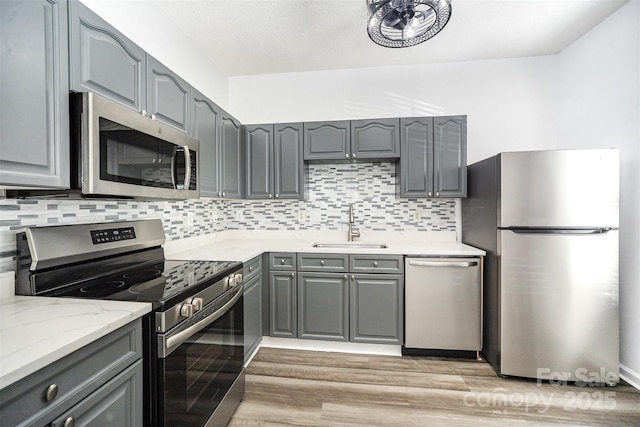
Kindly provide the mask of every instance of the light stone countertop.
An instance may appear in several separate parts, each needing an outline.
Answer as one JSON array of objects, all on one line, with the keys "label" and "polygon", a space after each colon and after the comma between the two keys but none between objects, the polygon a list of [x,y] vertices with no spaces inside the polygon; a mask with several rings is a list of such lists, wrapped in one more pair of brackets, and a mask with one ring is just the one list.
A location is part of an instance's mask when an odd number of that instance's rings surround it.
[{"label": "light stone countertop", "polygon": [[347,243],[345,231],[236,231],[232,230],[167,242],[164,246],[166,259],[179,260],[197,260],[214,261],[221,260],[246,262],[259,255],[266,252],[329,253],[393,255],[428,256],[484,256],[486,251],[456,242],[456,232],[361,232],[362,236],[352,243],[385,243],[389,248],[314,248],[313,243]]},{"label": "light stone countertop", "polygon": [[13,296],[14,272],[2,274],[0,278],[0,390],[22,379],[44,367],[133,321],[151,311],[151,304],[147,303],[81,299],[20,296]]}]

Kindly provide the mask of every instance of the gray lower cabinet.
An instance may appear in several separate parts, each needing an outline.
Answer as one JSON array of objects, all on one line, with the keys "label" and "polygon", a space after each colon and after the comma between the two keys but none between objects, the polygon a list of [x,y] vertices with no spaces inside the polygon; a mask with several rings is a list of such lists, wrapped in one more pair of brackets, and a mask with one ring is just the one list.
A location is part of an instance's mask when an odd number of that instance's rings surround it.
[{"label": "gray lower cabinet", "polygon": [[296,253],[269,253],[268,258],[269,280],[269,335],[275,337],[283,337],[294,338],[298,336],[297,313],[296,257]]},{"label": "gray lower cabinet", "polygon": [[290,124],[245,125],[246,167],[246,180],[247,186],[246,199],[303,199],[305,186],[305,168],[302,150],[302,123],[288,123]]},{"label": "gray lower cabinet", "polygon": [[387,119],[378,119],[356,120],[350,122],[351,126],[351,155],[352,159],[398,159],[400,156],[400,135],[399,128],[400,120],[397,118],[389,118]]},{"label": "gray lower cabinet", "polygon": [[262,291],[262,256],[259,256],[244,264],[243,273],[244,288],[243,303],[244,327],[244,358],[245,363],[257,347],[261,341],[263,328],[262,323],[262,306],[263,302]]},{"label": "gray lower cabinet", "polygon": [[219,161],[218,148],[220,141],[220,123],[221,109],[209,99],[198,91],[192,88],[191,95],[192,99],[190,116],[192,121],[190,133],[192,136],[200,141],[199,162],[199,187],[201,197],[218,197],[219,185]]},{"label": "gray lower cabinet", "polygon": [[40,426],[44,425],[61,426],[73,425],[80,426],[93,426],[114,425],[131,427],[143,425],[142,380],[142,327],[139,319],[107,335],[17,382],[3,389],[0,404],[0,426]]},{"label": "gray lower cabinet", "polygon": [[46,188],[68,188],[70,184],[69,141],[67,0],[2,0],[0,4],[0,94],[0,175],[0,186],[20,186]]},{"label": "gray lower cabinet", "polygon": [[349,297],[348,278],[347,274],[335,273],[303,272],[298,274],[298,293],[297,297],[298,305],[298,337],[305,339],[317,339],[339,341],[349,341]]},{"label": "gray lower cabinet", "polygon": [[432,117],[404,118],[400,119],[400,127],[401,155],[399,166],[398,177],[400,181],[399,192],[400,197],[428,197],[454,198],[466,196],[466,116],[449,116],[447,117]]},{"label": "gray lower cabinet", "polygon": [[402,344],[403,334],[403,276],[396,274],[351,274],[350,279],[350,341],[364,343],[393,344]]}]

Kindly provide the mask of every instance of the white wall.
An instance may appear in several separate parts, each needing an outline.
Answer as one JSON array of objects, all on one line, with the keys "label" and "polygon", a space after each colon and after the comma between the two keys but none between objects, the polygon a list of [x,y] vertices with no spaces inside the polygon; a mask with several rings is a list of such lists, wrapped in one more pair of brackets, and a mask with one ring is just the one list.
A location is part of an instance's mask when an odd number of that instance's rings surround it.
[{"label": "white wall", "polygon": [[620,282],[621,353],[622,372],[640,387],[640,151],[640,0],[633,0],[562,52],[559,56],[560,80],[558,128],[559,145],[564,148],[581,148],[614,147],[621,149]]},{"label": "white wall", "polygon": [[229,78],[231,111],[243,123],[258,123],[392,117],[457,114],[468,114],[468,133],[469,161],[473,162],[505,150],[517,148],[535,149],[553,145],[557,139],[555,126],[558,65],[555,56],[415,66],[391,67],[237,77]]},{"label": "white wall", "polygon": [[174,21],[160,10],[152,1],[130,1],[126,3],[126,8],[119,0],[81,0],[84,4],[149,53],[189,83],[224,109],[228,110],[229,95],[228,90],[228,76],[218,67],[213,59],[205,57],[196,49],[194,44],[177,26]]},{"label": "white wall", "polygon": [[621,362],[623,374],[640,388],[640,214],[640,47],[640,0],[633,0],[558,55],[541,57],[402,67],[393,67],[239,77],[229,78],[231,111],[244,123],[326,120],[423,115],[468,114],[468,159],[471,163],[499,152],[535,149],[615,147],[621,148],[621,255],[620,278]]}]

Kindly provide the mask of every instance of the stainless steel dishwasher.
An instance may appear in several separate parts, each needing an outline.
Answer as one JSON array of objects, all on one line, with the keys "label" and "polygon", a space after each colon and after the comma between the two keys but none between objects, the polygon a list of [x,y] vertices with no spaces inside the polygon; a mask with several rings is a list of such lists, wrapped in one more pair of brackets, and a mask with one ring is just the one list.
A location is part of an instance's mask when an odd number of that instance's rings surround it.
[{"label": "stainless steel dishwasher", "polygon": [[482,347],[482,257],[454,258],[422,258],[406,257],[405,262],[405,342],[403,346],[403,354],[417,353],[422,354],[464,356],[477,356]]}]

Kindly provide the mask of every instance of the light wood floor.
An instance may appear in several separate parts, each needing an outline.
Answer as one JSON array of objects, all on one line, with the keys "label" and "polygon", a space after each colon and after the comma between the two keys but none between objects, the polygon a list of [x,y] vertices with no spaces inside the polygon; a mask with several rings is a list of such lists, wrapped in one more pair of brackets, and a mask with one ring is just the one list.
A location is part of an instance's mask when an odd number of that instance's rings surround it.
[{"label": "light wood floor", "polygon": [[229,426],[273,426],[277,425],[314,426],[503,426],[640,426],[640,392],[624,383],[614,387],[562,386],[539,384],[534,380],[501,379],[486,362],[414,357],[373,356],[266,348],[261,348],[247,368],[245,399],[238,408]]}]

